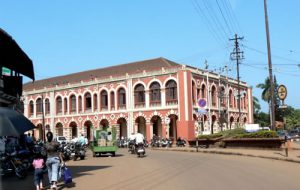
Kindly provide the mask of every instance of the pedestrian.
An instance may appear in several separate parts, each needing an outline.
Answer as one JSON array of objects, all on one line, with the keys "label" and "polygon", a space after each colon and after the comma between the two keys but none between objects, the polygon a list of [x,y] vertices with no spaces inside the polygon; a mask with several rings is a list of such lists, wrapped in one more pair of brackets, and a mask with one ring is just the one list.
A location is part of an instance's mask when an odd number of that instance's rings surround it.
[{"label": "pedestrian", "polygon": [[36,190],[42,190],[43,188],[43,175],[44,159],[43,159],[41,154],[36,154],[32,164],[34,168],[34,183],[36,187]]},{"label": "pedestrian", "polygon": [[53,140],[53,136],[52,132],[48,132],[46,135],[47,139],[47,143],[46,143],[45,147],[47,151],[47,157],[46,166],[47,166],[49,182],[51,186],[49,187],[52,189],[57,189],[57,187],[58,175],[61,162],[62,162],[62,166],[63,164],[62,154],[59,150],[59,143],[54,141]]}]

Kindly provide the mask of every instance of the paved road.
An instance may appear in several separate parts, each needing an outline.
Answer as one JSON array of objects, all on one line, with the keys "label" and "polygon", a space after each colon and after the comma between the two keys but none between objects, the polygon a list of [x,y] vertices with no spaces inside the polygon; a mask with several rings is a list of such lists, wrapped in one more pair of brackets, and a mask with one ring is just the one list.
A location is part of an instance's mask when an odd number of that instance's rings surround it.
[{"label": "paved road", "polygon": [[[126,150],[119,150],[117,157],[103,157],[93,158],[90,154],[86,160],[67,163],[72,172],[74,180],[74,184],[68,188],[60,184],[60,189],[89,190],[99,190],[103,189],[108,190],[124,190],[139,189],[148,190],[152,189],[159,190],[161,189],[166,190],[171,189],[175,190],[192,189],[201,189],[230,190],[235,189],[248,190],[264,190],[268,189],[279,190],[285,189],[292,190],[299,190],[300,186],[299,178],[300,164],[273,160],[235,156],[197,153],[161,151],[147,150],[148,156],[143,158],[138,158],[134,155],[130,155]],[[32,174],[24,180],[18,180],[14,177],[2,178],[2,190],[33,189]]]}]

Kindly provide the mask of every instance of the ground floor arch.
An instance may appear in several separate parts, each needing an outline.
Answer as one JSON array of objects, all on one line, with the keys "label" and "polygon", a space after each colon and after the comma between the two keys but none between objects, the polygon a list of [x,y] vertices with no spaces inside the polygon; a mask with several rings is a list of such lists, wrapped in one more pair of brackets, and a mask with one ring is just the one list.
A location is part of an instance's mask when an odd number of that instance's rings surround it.
[{"label": "ground floor arch", "polygon": [[137,128],[137,132],[142,134],[146,137],[147,137],[146,126],[146,119],[142,116],[138,116],[140,117],[137,117],[135,121]]},{"label": "ground floor arch", "polygon": [[212,120],[211,125],[211,134],[213,134],[215,129],[214,128],[215,122],[216,124],[217,117],[214,115],[211,116],[211,122]]},{"label": "ground floor arch", "polygon": [[55,129],[55,135],[58,136],[63,136],[64,135],[63,132],[63,124],[59,122],[59,123],[56,124]]},{"label": "ground floor arch", "polygon": [[128,136],[127,123],[126,119],[124,118],[120,118],[117,120],[117,124],[119,125],[119,135],[120,139],[122,137],[126,137]]},{"label": "ground floor arch", "polygon": [[101,129],[105,130],[109,128],[109,121],[106,119],[102,119],[100,122],[100,126],[99,124],[100,129]]},{"label": "ground floor arch", "polygon": [[177,138],[177,124],[178,116],[174,114],[172,114],[168,116],[170,120],[170,124],[169,122],[168,127],[169,131],[167,132],[168,138],[173,139],[171,140],[176,140]]},{"label": "ground floor arch", "polygon": [[77,137],[78,137],[78,128],[77,123],[73,121],[73,122],[70,123],[69,126],[71,130],[71,136],[72,138]]},{"label": "ground floor arch", "polygon": [[89,121],[85,121],[84,124],[86,134],[85,135],[89,142],[92,141],[92,137],[93,137],[92,133],[92,129],[93,125],[91,121],[87,120]]},{"label": "ground floor arch", "polygon": [[155,115],[155,117],[154,115],[151,119],[151,121],[153,132],[153,136],[154,134],[160,137],[162,137],[162,120],[160,116]]},{"label": "ground floor arch", "polygon": [[37,124],[36,129],[35,127],[34,132],[33,136],[38,140],[43,140],[43,125],[40,123],[41,124]]}]

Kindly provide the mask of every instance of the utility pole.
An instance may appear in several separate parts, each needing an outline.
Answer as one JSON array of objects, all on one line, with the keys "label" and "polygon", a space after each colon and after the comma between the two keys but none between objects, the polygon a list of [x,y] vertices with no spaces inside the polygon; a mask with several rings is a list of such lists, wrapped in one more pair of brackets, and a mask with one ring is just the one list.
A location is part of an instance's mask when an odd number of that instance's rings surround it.
[{"label": "utility pole", "polygon": [[42,93],[42,139],[45,143],[45,121],[44,106],[44,97]]},{"label": "utility pole", "polygon": [[240,91],[240,83],[239,68],[240,60],[243,59],[244,59],[243,53],[245,52],[241,51],[240,50],[239,45],[239,41],[237,40],[241,40],[244,38],[242,37],[238,37],[236,33],[235,36],[233,39],[229,39],[230,41],[234,40],[235,46],[235,47],[232,53],[230,54],[231,60],[236,60],[237,68],[237,73],[238,89],[238,112],[239,110],[238,119],[238,125],[239,125],[241,118],[241,107],[240,96],[241,98]]},{"label": "utility pole", "polygon": [[268,59],[269,74],[270,86],[270,99],[271,103],[270,112],[270,117],[271,129],[274,130],[275,130],[275,108],[274,91],[274,85],[272,69],[271,54],[270,40],[269,31],[268,17],[267,8],[267,0],[264,0],[264,5],[265,21],[266,33],[267,41]]}]

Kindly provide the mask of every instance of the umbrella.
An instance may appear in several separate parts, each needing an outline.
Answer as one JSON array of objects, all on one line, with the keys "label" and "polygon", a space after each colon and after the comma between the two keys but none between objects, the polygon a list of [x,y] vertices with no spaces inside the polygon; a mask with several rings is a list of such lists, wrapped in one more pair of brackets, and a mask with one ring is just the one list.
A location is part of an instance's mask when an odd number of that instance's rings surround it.
[{"label": "umbrella", "polygon": [[11,36],[2,29],[0,27],[0,65],[9,69],[13,70],[26,76],[34,80],[34,73],[32,60],[28,57]]},{"label": "umbrella", "polygon": [[33,129],[35,127],[30,120],[29,120],[22,114],[12,109],[4,107],[0,107],[0,136],[18,136],[29,130]]}]

